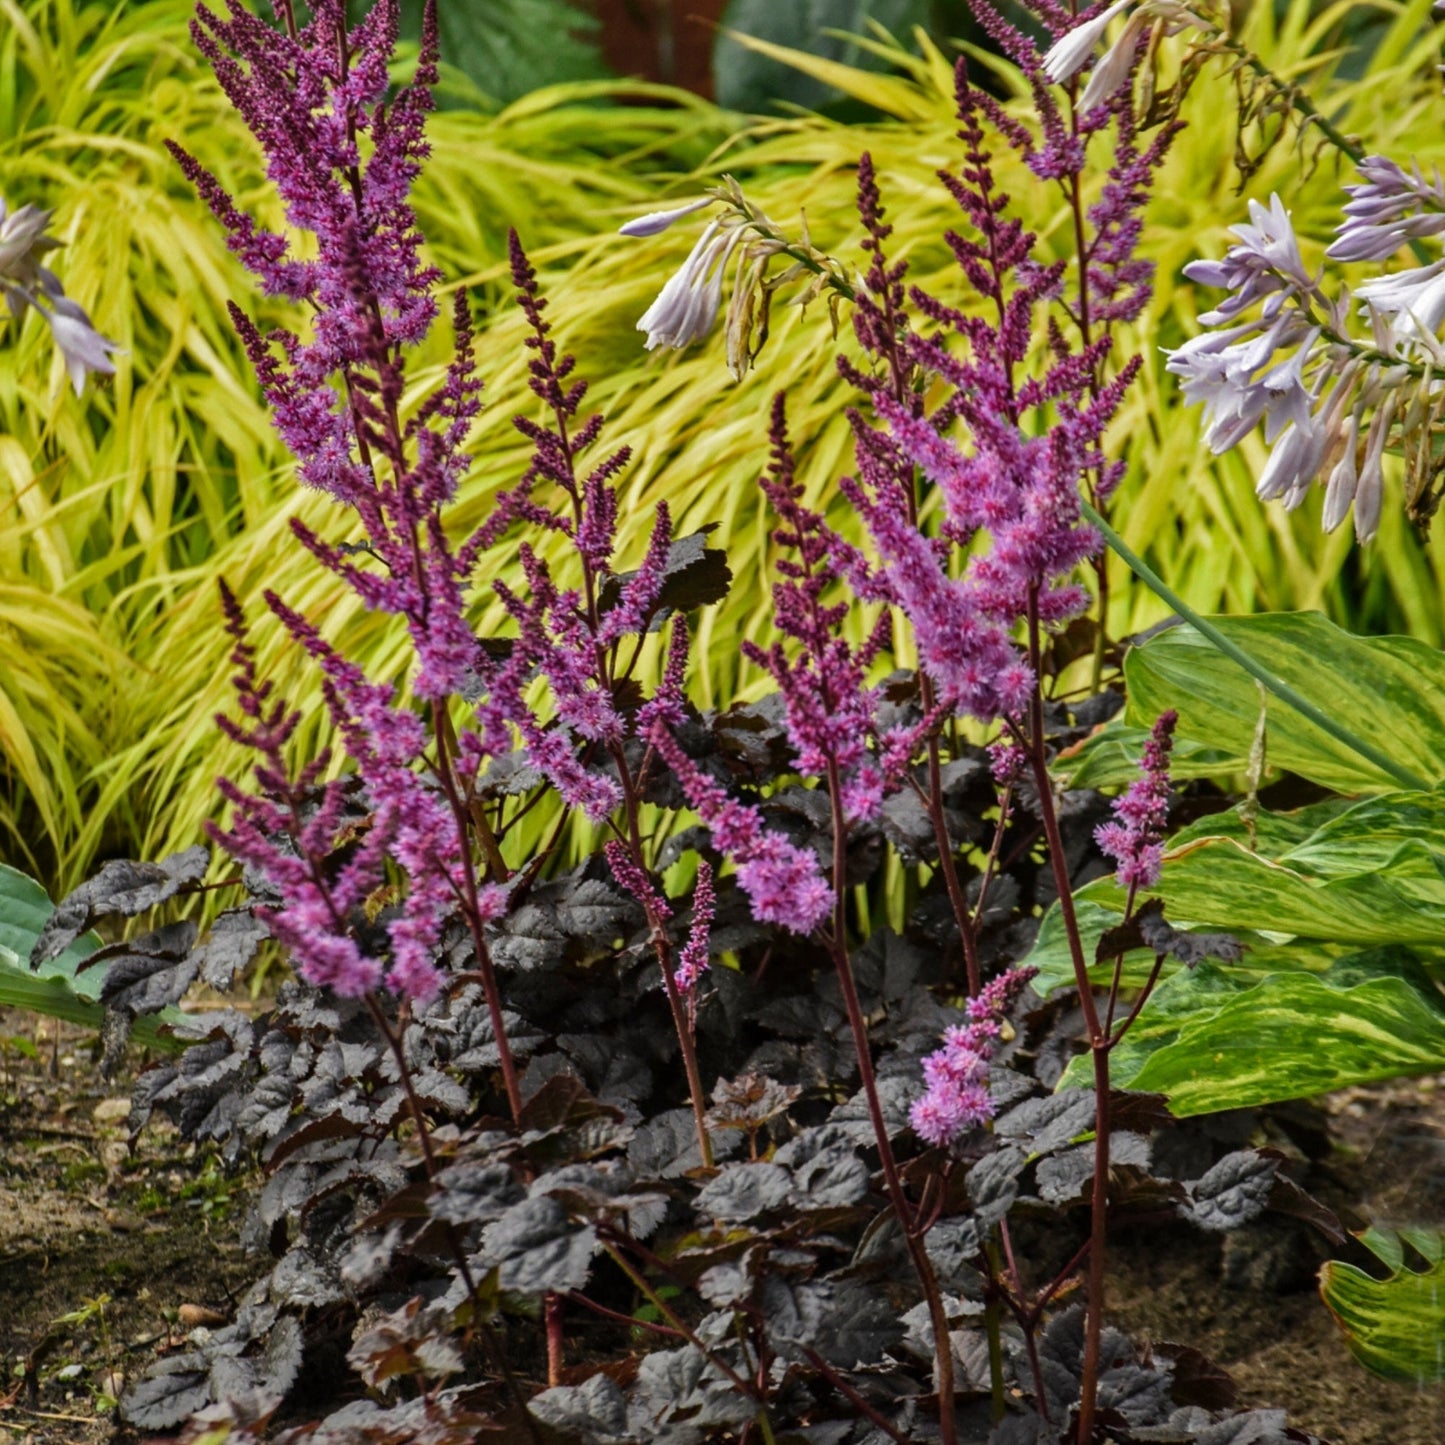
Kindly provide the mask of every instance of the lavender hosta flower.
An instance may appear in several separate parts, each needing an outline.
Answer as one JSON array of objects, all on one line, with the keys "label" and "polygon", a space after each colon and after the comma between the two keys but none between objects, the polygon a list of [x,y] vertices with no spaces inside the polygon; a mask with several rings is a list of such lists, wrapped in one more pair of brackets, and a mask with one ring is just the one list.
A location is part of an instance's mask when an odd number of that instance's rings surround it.
[{"label": "lavender hosta flower", "polygon": [[1346,262],[1387,260],[1408,242],[1445,233],[1445,181],[1437,167],[1428,180],[1415,161],[1408,172],[1387,156],[1372,155],[1357,164],[1361,182],[1344,188],[1350,199],[1344,207],[1345,220],[1337,227],[1337,237],[1325,253],[1330,259]]},{"label": "lavender hosta flower", "polygon": [[[797,301],[803,305],[828,289],[848,294],[853,290],[831,257],[813,247],[804,221],[800,239],[793,239],[748,200],[734,178],[725,175],[721,186],[709,195],[679,208],[651,213],[623,225],[620,233],[636,238],[660,234],[679,220],[717,201],[724,209],[710,220],[687,257],[637,323],[637,329],[647,334],[646,349],[681,349],[707,336],[718,317],[728,267],[736,260],[725,329],[728,370],[740,381],[753,364],[752,335],[760,313],[758,294],[769,295],[782,284],[801,279],[807,283]],[[791,256],[792,264],[780,274],[769,278],[767,272],[774,257]]]},{"label": "lavender hosta flower", "polygon": [[1095,836],[1100,849],[1119,864],[1116,875],[1119,884],[1131,892],[1157,884],[1162,868],[1163,842],[1168,820],[1169,790],[1169,761],[1178,714],[1169,709],[1156,719],[1142,755],[1140,777],[1114,802],[1114,820],[1097,828]]},{"label": "lavender hosta flower", "polygon": [[965,1005],[967,1023],[946,1029],[942,1047],[924,1059],[921,1066],[927,1091],[910,1107],[910,1123],[918,1136],[933,1147],[947,1147],[965,1132],[992,1119],[998,1111],[987,1089],[991,1056],[1002,1031],[1002,1020],[1022,989],[1038,971],[1032,967],[1011,969],[986,984],[980,993]]},{"label": "lavender hosta flower", "polygon": [[1441,325],[1445,320],[1445,259],[1430,264],[1379,277],[1357,286],[1354,297],[1373,313],[1384,319],[1397,345],[1400,341],[1426,344],[1435,342]]},{"label": "lavender hosta flower", "polygon": [[638,320],[636,329],[647,334],[646,347],[649,351],[659,347],[681,349],[706,336],[713,326],[720,306],[724,273],[731,254],[743,237],[741,229],[727,230],[715,219],[708,225],[679,270],[670,278],[657,298]]},{"label": "lavender hosta flower", "polygon": [[1316,282],[1305,267],[1290,215],[1277,193],[1272,193],[1267,207],[1252,198],[1248,205],[1251,222],[1230,229],[1238,241],[1220,262],[1201,260],[1189,263],[1183,270],[1186,277],[1201,284],[1227,290],[1230,294],[1219,307],[1199,317],[1205,326],[1226,325],[1265,297],[1264,319],[1271,320],[1290,294],[1314,289]]},{"label": "lavender hosta flower", "polygon": [[81,394],[87,374],[113,375],[115,369],[109,358],[122,349],[97,331],[82,306],[64,295],[63,286],[55,273],[41,264],[39,258],[62,244],[46,233],[52,213],[30,205],[11,211],[0,197],[0,287],[13,318],[20,319],[28,307],[36,310],[47,323],[64,361],[75,395]]},{"label": "lavender hosta flower", "polygon": [[651,237],[663,233],[677,221],[714,203],[715,197],[705,196],[679,207],[648,213],[630,220],[619,227],[619,234],[635,238]]}]

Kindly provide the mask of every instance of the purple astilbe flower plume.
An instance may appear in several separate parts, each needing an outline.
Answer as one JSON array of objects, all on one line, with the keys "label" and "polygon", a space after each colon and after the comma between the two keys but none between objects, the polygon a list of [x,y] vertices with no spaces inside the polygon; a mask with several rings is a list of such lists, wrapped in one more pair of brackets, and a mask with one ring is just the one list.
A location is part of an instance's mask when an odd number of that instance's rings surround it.
[{"label": "purple astilbe flower plume", "polygon": [[968,1130],[991,1120],[998,1111],[987,1089],[991,1055],[1002,1030],[1002,1022],[1014,1000],[1038,970],[1028,967],[1011,969],[988,983],[966,1006],[967,1023],[950,1027],[944,1034],[943,1047],[923,1059],[922,1070],[927,1090],[910,1108],[910,1123],[920,1138],[934,1147],[946,1147]]},{"label": "purple astilbe flower plume", "polygon": [[887,638],[887,615],[862,647],[853,648],[838,636],[838,628],[850,610],[847,599],[827,603],[823,598],[841,579],[834,538],[821,515],[802,505],[803,487],[795,481],[794,458],[787,438],[784,395],[775,396],[770,424],[771,468],[760,484],[780,523],[771,538],[788,553],[776,563],[779,579],[773,584],[774,627],[801,647],[790,652],[781,641],[765,649],[745,640],[742,652],[770,672],[784,699],[787,729],[797,771],[810,777],[835,776],[841,788],[845,814],[851,819],[873,818],[882,804],[886,781],[868,743],[876,737],[877,692],[865,684],[866,671]]},{"label": "purple astilbe flower plume", "polygon": [[[442,384],[409,420],[401,417],[405,347],[420,340],[435,318],[437,271],[423,264],[409,193],[427,149],[422,128],[436,74],[436,14],[428,5],[415,81],[388,103],[387,68],[396,37],[397,6],[389,0],[348,31],[342,0],[316,0],[309,25],[279,33],[232,2],[224,19],[203,8],[193,26],[196,42],[260,144],[292,225],[316,237],[316,260],[297,260],[282,237],[257,232],[203,168],[176,146],[173,152],[231,234],[231,244],[267,291],[309,304],[310,335],[281,331],[264,338],[238,306],[230,309],[280,433],[297,458],[302,479],[328,492],[361,522],[375,570],[295,523],[298,539],[371,608],[404,619],[418,660],[412,691],[434,704],[488,679],[492,669],[464,617],[470,551],[452,548],[441,516],[467,463],[463,444],[478,406],[468,313],[460,296],[454,312],[456,352]],[[294,824],[265,808],[247,809],[230,789],[239,820],[222,841],[265,873],[286,900],[275,915],[305,977],[355,994],[385,979],[399,993],[425,1001],[442,985],[433,957],[446,919],[464,905],[477,923],[496,901],[474,882],[448,761],[428,759],[429,730],[389,685],[371,683],[303,617],[269,592],[267,605],[321,666],[327,707],[357,771],[372,817],[347,866],[325,887],[301,873],[277,840],[277,824],[298,844]],[[385,878],[390,863],[406,875],[406,904],[388,925],[390,962],[361,958],[347,937],[353,914]],[[506,736],[492,701],[465,742],[474,753]],[[264,752],[267,790],[276,794],[285,770],[269,736],[248,740]],[[325,852],[319,832],[303,850],[311,860]]]},{"label": "purple astilbe flower plume", "polygon": [[1119,865],[1116,875],[1118,883],[1132,892],[1157,885],[1162,870],[1163,840],[1167,828],[1169,797],[1169,761],[1178,714],[1171,709],[1157,717],[1142,756],[1140,777],[1114,802],[1114,820],[1097,828],[1095,836],[1100,848]]},{"label": "purple astilbe flower plume", "polygon": [[702,975],[710,966],[709,934],[715,913],[716,900],[711,867],[706,860],[700,860],[692,902],[692,918],[687,941],[680,956],[674,979],[677,988],[689,997],[690,1008],[694,1002],[696,986]]},{"label": "purple astilbe flower plume", "polygon": [[[942,703],[985,721],[1020,718],[1035,688],[1032,670],[1011,639],[1017,623],[1057,624],[1080,612],[1088,599],[1070,575],[1099,548],[1096,533],[1080,523],[1080,487],[1106,497],[1122,473],[1101,454],[1100,441],[1139,365],[1135,358],[1107,383],[1098,374],[1112,342],[1107,326],[1098,325],[1072,349],[1054,326],[1048,366],[1030,372],[1036,315],[1058,296],[1066,276],[1062,262],[1043,266],[1033,259],[1035,243],[995,184],[985,122],[1028,158],[1040,155],[1032,138],[991,98],[970,85],[962,63],[958,70],[959,134],[965,148],[961,173],[940,176],[968,220],[971,234],[949,233],[946,238],[969,285],[993,314],[971,315],[914,288],[911,302],[925,318],[960,335],[966,347],[960,355],[939,336],[898,335],[899,286],[875,264],[859,337],[894,377],[907,369],[940,378],[953,392],[933,416],[924,416],[917,389],[868,384],[877,426],[854,413],[858,471],[841,486],[869,530],[882,565],[863,584],[904,612],[917,640],[920,662]],[[1137,152],[1127,103],[1121,97],[1118,157],[1110,187],[1090,215],[1104,259],[1078,281],[1082,295],[1106,301],[1109,323],[1134,314],[1146,293],[1149,273],[1133,259],[1138,210],[1167,140]],[[920,476],[940,492],[945,514],[939,537],[927,537],[919,527],[915,488]],[[1067,175],[1083,166],[1082,153],[1047,138],[1058,108],[1044,89],[1045,148],[1055,147],[1048,168]],[[860,211],[876,257],[882,236],[871,166],[860,171]],[[988,22],[1040,76],[1037,48],[994,15]],[[954,567],[955,547],[972,553],[959,574]],[[962,446],[948,434],[960,423],[970,442]],[[981,531],[992,543],[981,550],[972,545]]]},{"label": "purple astilbe flower plume", "polygon": [[[619,505],[614,483],[631,455],[624,447],[587,468],[580,459],[599,439],[603,419],[595,414],[578,422],[587,384],[574,376],[575,360],[558,351],[534,271],[514,232],[510,239],[512,277],[530,329],[529,385],[550,415],[544,422],[520,415],[513,422],[533,445],[533,457],[519,485],[502,495],[479,537],[481,545],[495,544],[514,522],[522,521],[559,533],[571,542],[581,570],[580,586],[559,587],[549,564],[526,543],[518,549],[528,585],[525,595],[498,580],[493,585],[519,632],[514,658],[547,680],[556,716],[549,725],[539,724],[516,693],[512,708],[530,759],[569,804],[600,820],[624,803],[630,780],[623,745],[662,716],[680,721],[688,633],[679,619],[674,623],[666,670],[657,694],[632,716],[615,702],[630,677],[638,652],[624,665],[617,646],[624,638],[644,636],[660,609],[671,545],[671,518],[665,503],[658,506],[642,566],[624,578],[617,573],[614,558]],[[554,512],[537,494],[545,482],[559,489],[563,505]],[[598,769],[603,753],[624,782]]]},{"label": "purple astilbe flower plume", "polygon": [[256,792],[247,793],[223,778],[218,785],[234,810],[229,828],[207,825],[212,838],[240,861],[259,872],[283,901],[257,909],[273,936],[290,950],[299,972],[310,982],[358,997],[379,985],[384,964],[362,952],[352,935],[351,916],[384,877],[373,849],[364,849],[336,876],[329,875],[324,864],[336,846],[347,802],[343,782],[316,783],[327,762],[325,754],[315,759],[293,780],[284,754],[301,716],[272,695],[272,684],[259,678],[241,606],[222,580],[221,598],[232,642],[233,685],[242,721],[220,716],[216,721],[232,740],[256,754]]},{"label": "purple astilbe flower plume", "polygon": [[729,796],[720,784],[705,775],[683,751],[666,727],[658,725],[651,734],[655,748],[676,775],[690,803],[711,830],[713,845],[736,862],[738,882],[750,899],[753,916],[763,922],[774,922],[797,933],[809,934],[828,917],[834,894],[811,851],[798,847],[767,828],[757,808]]}]

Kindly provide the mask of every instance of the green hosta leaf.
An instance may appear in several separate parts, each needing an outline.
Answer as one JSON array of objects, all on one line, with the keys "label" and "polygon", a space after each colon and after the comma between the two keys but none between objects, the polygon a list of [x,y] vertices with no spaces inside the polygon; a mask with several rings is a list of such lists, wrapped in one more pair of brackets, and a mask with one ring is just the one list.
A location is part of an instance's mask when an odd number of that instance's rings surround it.
[{"label": "green hosta leaf", "polygon": [[[77,968],[89,954],[102,946],[102,940],[93,933],[84,935],[34,973],[27,964],[31,951],[55,908],[40,885],[20,871],[0,864],[0,1006],[21,1008],[100,1030],[106,1013],[98,998],[106,970],[100,966],[78,975]],[[167,1009],[161,1017],[137,1021],[132,1036],[151,1046],[167,1043],[157,1033],[158,1021],[179,1016],[175,1009]]]},{"label": "green hosta leaf", "polygon": [[[1325,1262],[1320,1277],[1320,1293],[1345,1334],[1351,1352],[1367,1369],[1387,1378],[1427,1385],[1445,1383],[1445,1232],[1416,1228],[1390,1232],[1370,1229],[1360,1238],[1392,1272],[1382,1281],[1351,1265],[1335,1261]],[[1404,1244],[1410,1245],[1428,1264],[1425,1270],[1412,1269],[1405,1261]]]},{"label": "green hosta leaf", "polygon": [[[1113,1057],[1115,1086],[1168,1095],[1171,1110],[1180,1117],[1308,1096],[1359,1083],[1445,1070],[1445,999],[1409,949],[1384,947],[1345,957],[1318,974],[1299,969],[1247,982],[1232,969],[1209,963],[1178,972],[1159,986]],[[1065,1074],[1064,1084],[1086,1084],[1088,1076],[1075,1062]]]},{"label": "green hosta leaf", "polygon": [[[1358,952],[1352,945],[1321,940],[1285,941],[1250,930],[1232,928],[1227,930],[1244,944],[1245,951],[1240,962],[1229,965],[1229,976],[1243,984],[1253,984],[1278,971],[1322,973],[1341,959]],[[1113,973],[1113,959],[1093,963],[1102,933],[1119,925],[1124,896],[1106,879],[1081,889],[1074,902],[1091,978],[1097,987],[1108,987]],[[1040,971],[1032,985],[1042,994],[1074,985],[1075,979],[1067,938],[1056,906],[1046,915],[1027,963]],[[1125,989],[1141,987],[1148,979],[1155,958],[1150,950],[1139,948],[1125,954],[1122,981]],[[1168,979],[1182,966],[1171,958],[1164,965],[1161,976]]]},{"label": "green hosta leaf", "polygon": [[[1420,642],[1402,637],[1360,638],[1347,633],[1318,613],[1272,613],[1254,617],[1211,619],[1228,638],[1321,709],[1431,783],[1445,781],[1445,654]],[[1181,626],[1163,632],[1129,654],[1126,663],[1130,724],[1147,725],[1168,707],[1180,714],[1180,735],[1228,753],[1247,758],[1259,716],[1261,698],[1255,681],[1191,627]],[[1268,762],[1342,792],[1376,791],[1398,785],[1382,771],[1273,697],[1268,701]]]},{"label": "green hosta leaf", "polygon": [[[1052,768],[1066,788],[1096,788],[1109,789],[1126,786],[1138,777],[1143,748],[1150,736],[1151,728],[1134,726],[1116,719],[1105,725],[1081,743],[1061,753]],[[1176,781],[1244,774],[1248,766],[1248,756],[1208,745],[1190,738],[1177,738],[1170,756],[1170,776]]]},{"label": "green hosta leaf", "polygon": [[[441,59],[463,71],[487,99],[504,105],[542,87],[565,82],[595,80],[611,74],[599,50],[599,23],[586,7],[571,0],[450,0],[437,8]],[[418,3],[405,7],[404,33],[418,34],[422,5]]]},{"label": "green hosta leaf", "polygon": [[[1291,813],[1261,813],[1255,821],[1254,837],[1236,811],[1209,815],[1170,838],[1157,894],[1172,925],[1230,930],[1248,944],[1243,977],[1257,978],[1282,967],[1318,971],[1351,950],[1395,944],[1414,945],[1432,967],[1436,951],[1445,961],[1445,790],[1427,793],[1399,791],[1359,801],[1333,800]],[[1088,962],[1092,963],[1099,935],[1118,921],[1126,895],[1108,877],[1089,884],[1075,896]],[[1066,940],[1056,907],[1045,919],[1030,962],[1041,971],[1036,987],[1046,991],[1074,982]],[[1141,950],[1126,957],[1125,983],[1142,983],[1153,959]],[[1107,981],[1111,966],[1094,974]]]}]

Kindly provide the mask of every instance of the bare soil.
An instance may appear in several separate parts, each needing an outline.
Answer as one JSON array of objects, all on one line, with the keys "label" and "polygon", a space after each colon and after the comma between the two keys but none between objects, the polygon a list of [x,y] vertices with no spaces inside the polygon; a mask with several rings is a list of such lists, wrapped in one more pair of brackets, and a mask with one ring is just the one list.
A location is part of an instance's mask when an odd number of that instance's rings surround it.
[{"label": "bare soil", "polygon": [[[132,1153],[127,1144],[128,1077],[101,1081],[79,1030],[0,1011],[0,1040],[27,1039],[39,1056],[0,1047],[0,1445],[90,1445],[135,1439],[113,1425],[113,1399],[125,1375],[134,1374],[211,1311],[222,1317],[250,1275],[235,1240],[243,1186],[160,1125],[146,1130]],[[1327,1250],[1299,1227],[1274,1223],[1220,1241],[1178,1224],[1148,1224],[1121,1229],[1111,1241],[1110,1318],[1140,1340],[1191,1344],[1227,1369],[1242,1404],[1287,1408],[1291,1421],[1338,1445],[1440,1445],[1445,1439],[1445,1390],[1420,1391],[1377,1379],[1355,1363],[1315,1289],[1314,1272]],[[1348,1091],[1262,1121],[1272,1141],[1296,1156],[1307,1187],[1353,1223],[1445,1225],[1445,1083],[1445,1077]]]}]

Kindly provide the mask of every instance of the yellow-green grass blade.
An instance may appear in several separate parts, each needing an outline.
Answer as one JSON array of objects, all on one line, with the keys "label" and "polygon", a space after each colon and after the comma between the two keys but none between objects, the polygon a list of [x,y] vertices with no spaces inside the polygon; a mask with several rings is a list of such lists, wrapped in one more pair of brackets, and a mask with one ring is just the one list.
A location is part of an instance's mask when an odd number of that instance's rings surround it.
[{"label": "yellow-green grass blade", "polygon": [[[89,610],[101,644],[128,659],[120,689],[33,659],[34,676],[53,676],[58,713],[79,721],[47,735],[39,706],[15,710],[11,776],[29,748],[31,774],[0,797],[4,824],[50,877],[72,884],[101,849],[136,854],[190,842],[216,806],[213,778],[246,766],[209,720],[225,699],[225,642],[213,598],[221,574],[252,604],[266,584],[317,613],[377,677],[404,678],[408,653],[392,629],[359,615],[334,582],[288,552],[285,519],[299,514],[333,537],[344,529],[319,498],[298,496],[223,310],[234,295],[265,325],[296,318],[260,302],[160,143],[168,135],[186,142],[265,225],[282,221],[251,144],[194,54],[185,31],[191,0],[84,6],[0,0],[0,193],[57,207],[58,270],[101,328],[127,345],[115,381],[70,400],[45,330],[34,318],[0,342],[0,431],[11,443],[0,495],[18,529],[0,529],[0,578]],[[450,111],[433,118],[434,158],[416,196],[433,257],[465,284],[484,325],[478,344],[488,401],[454,522],[459,536],[526,464],[509,415],[530,404],[504,266],[506,225],[514,221],[541,262],[560,341],[576,352],[615,442],[632,444],[624,553],[636,558],[656,500],[667,499],[685,529],[719,519],[738,581],[729,600],[700,619],[694,694],[703,704],[762,691],[766,683],[737,656],[739,636],[768,641],[768,520],[754,485],[766,453],[762,422],[771,391],[786,384],[808,497],[851,537],[857,526],[831,485],[851,457],[825,312],[780,307],[757,371],[736,388],[724,372],[718,338],[681,356],[648,356],[632,325],[692,244],[687,233],[631,242],[612,234],[620,220],[734,171],[764,210],[789,225],[803,208],[816,241],[857,263],[853,168],[862,149],[874,152],[895,229],[892,244],[920,282],[960,305],[972,303],[938,236],[958,219],[932,172],[958,161],[948,56],[895,50],[897,76],[858,72],[854,90],[888,80],[884,115],[854,127],[811,116],[763,122],[730,139],[737,118],[675,91],[631,85],[555,88],[490,117]],[[1157,349],[1190,335],[1212,298],[1179,278],[1198,252],[1220,255],[1245,210],[1230,168],[1235,139],[1219,73],[1211,69],[1184,108],[1190,125],[1165,166],[1143,242],[1160,275],[1147,315],[1120,339],[1145,365],[1112,439],[1130,467],[1112,515],[1125,537],[1200,611],[1321,607],[1337,620],[1440,640],[1440,535],[1421,547],[1389,505],[1365,574],[1339,576],[1351,540],[1319,537],[1317,502],[1289,516],[1252,495],[1264,448],[1256,439],[1223,458],[1209,457]],[[1245,36],[1281,74],[1309,74],[1323,106],[1373,149],[1430,155],[1438,100],[1426,4],[1388,7],[1376,62],[1359,81],[1335,79],[1330,36],[1297,0],[1277,30],[1266,5],[1249,8]],[[1249,193],[1287,193],[1312,265],[1331,236],[1347,174],[1328,154],[1304,172],[1288,139],[1263,158]],[[317,680],[268,623],[256,635],[265,663],[306,717],[298,747],[324,739]],[[996,170],[1052,247],[1067,247],[1059,199],[1006,155]],[[1120,635],[1156,622],[1165,608],[1111,563],[1110,627]],[[435,376],[446,361],[440,333],[415,359]],[[515,839],[520,851],[549,823],[541,811]],[[500,621],[483,603],[478,626]]]}]

